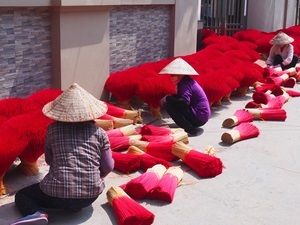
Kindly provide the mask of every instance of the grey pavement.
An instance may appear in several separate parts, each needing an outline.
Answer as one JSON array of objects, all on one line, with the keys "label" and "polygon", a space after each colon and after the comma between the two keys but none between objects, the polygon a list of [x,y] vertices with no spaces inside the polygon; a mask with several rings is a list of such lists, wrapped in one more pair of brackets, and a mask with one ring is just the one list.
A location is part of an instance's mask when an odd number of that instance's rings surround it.
[{"label": "grey pavement", "polygon": [[[225,104],[221,107],[214,109],[212,117],[204,127],[201,135],[189,138],[191,146],[201,151],[207,146],[211,145],[218,149],[217,156],[221,158],[226,168],[221,175],[211,179],[202,179],[183,166],[185,172],[181,186],[177,188],[174,200],[170,205],[158,201],[150,200],[139,201],[141,204],[155,214],[154,225],[284,225],[300,225],[300,162],[300,150],[299,146],[300,132],[300,98],[292,98],[284,106],[287,112],[287,121],[280,122],[254,121],[261,133],[257,138],[241,141],[229,146],[223,145],[220,138],[225,129],[221,127],[223,120],[234,113],[236,109],[243,108],[251,98],[251,93],[242,98],[232,99],[231,103]],[[62,212],[50,214],[50,225],[104,225],[117,224],[111,207],[107,203],[105,191],[112,185],[119,185],[138,175],[138,172],[130,175],[123,175],[113,172],[106,179],[106,189],[91,207],[86,208],[78,213],[69,214]],[[25,177],[13,169],[8,173],[5,180],[11,194],[0,199],[0,225],[6,225],[20,216],[13,203],[14,197],[13,193],[22,187],[35,182],[42,178],[48,168],[41,157],[41,171],[39,176]],[[154,121],[154,124],[172,124],[172,120],[165,115],[161,121]],[[145,119],[151,122],[152,118],[144,112]],[[298,85],[296,89],[300,89]]]}]

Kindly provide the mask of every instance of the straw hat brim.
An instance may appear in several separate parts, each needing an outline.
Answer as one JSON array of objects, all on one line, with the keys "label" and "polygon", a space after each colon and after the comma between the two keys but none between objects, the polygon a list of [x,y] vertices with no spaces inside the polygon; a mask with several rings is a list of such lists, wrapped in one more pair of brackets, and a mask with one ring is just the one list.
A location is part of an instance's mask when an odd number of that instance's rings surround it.
[{"label": "straw hat brim", "polygon": [[270,42],[271,45],[283,45],[290,44],[295,41],[294,40],[294,39],[286,34],[284,33],[278,33]]},{"label": "straw hat brim", "polygon": [[85,90],[78,85],[73,83],[70,87],[54,100],[48,103],[44,106],[42,110],[45,116],[57,121],[66,122],[81,122],[90,121],[100,117],[107,112],[107,104],[97,99]]}]

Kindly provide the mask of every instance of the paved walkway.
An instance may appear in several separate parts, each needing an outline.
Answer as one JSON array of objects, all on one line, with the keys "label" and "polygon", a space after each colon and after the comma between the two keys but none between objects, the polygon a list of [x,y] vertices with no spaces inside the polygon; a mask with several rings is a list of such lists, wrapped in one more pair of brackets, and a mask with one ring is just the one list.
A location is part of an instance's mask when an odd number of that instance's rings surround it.
[{"label": "paved walkway", "polygon": [[[203,128],[203,133],[199,136],[190,138],[190,145],[201,151],[208,145],[212,145],[220,150],[217,154],[222,160],[226,167],[221,175],[211,179],[199,179],[192,171],[187,171],[184,175],[182,185],[177,189],[173,203],[169,204],[147,200],[140,202],[156,215],[154,225],[284,225],[299,225],[300,203],[300,151],[299,145],[300,131],[300,98],[294,98],[284,105],[288,116],[286,122],[270,122],[258,121],[254,122],[261,131],[260,137],[239,142],[229,146],[222,145],[220,138],[225,129],[221,127],[223,120],[234,113],[236,109],[242,108],[250,98],[250,94],[243,98],[233,99],[232,102],[214,110],[213,117]],[[59,213],[51,216],[49,225],[75,225],[79,224],[90,225],[108,225],[116,223],[111,207],[107,204],[105,192],[112,185],[120,185],[139,174],[123,175],[112,173],[106,179],[106,189],[93,205],[76,214]],[[41,158],[41,175],[34,177],[25,177],[13,169],[6,178],[9,190],[13,192],[40,179],[48,169]],[[20,216],[13,204],[14,195],[0,199],[0,224],[5,225]],[[169,118],[154,123],[173,123]]]}]

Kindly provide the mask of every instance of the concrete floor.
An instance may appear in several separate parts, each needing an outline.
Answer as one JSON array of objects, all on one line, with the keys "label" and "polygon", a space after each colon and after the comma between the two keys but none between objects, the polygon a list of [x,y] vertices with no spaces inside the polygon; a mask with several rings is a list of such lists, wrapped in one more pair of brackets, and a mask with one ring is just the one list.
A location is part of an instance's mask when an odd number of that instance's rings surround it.
[{"label": "concrete floor", "polygon": [[[220,138],[225,129],[221,127],[223,120],[234,113],[236,109],[243,108],[251,98],[249,93],[246,97],[232,100],[232,102],[214,110],[212,119],[203,127],[203,132],[200,136],[190,138],[190,145],[201,151],[208,145],[212,145],[220,151],[216,155],[221,158],[226,168],[221,175],[211,179],[199,179],[192,171],[186,171],[181,186],[177,188],[173,203],[167,204],[156,201],[145,200],[140,203],[155,214],[154,225],[264,225],[296,225],[300,224],[299,216],[300,212],[300,162],[299,140],[300,134],[300,98],[294,98],[284,105],[288,116],[286,122],[271,122],[257,121],[253,123],[262,131],[257,138],[242,141],[229,146],[222,145]],[[116,224],[112,209],[107,203],[105,192],[112,185],[120,185],[139,174],[121,175],[113,172],[105,180],[107,188],[92,206],[87,208],[76,214],[61,213],[50,215],[50,225],[75,225],[79,224],[90,225],[105,225]],[[41,175],[34,177],[25,177],[13,169],[6,177],[6,182],[11,193],[42,178],[47,168],[41,158]],[[6,225],[20,216],[13,203],[14,198],[13,194],[0,199],[0,225]],[[161,121],[157,121],[153,124],[172,123],[170,119],[166,118]],[[145,116],[150,120],[150,116]]]}]

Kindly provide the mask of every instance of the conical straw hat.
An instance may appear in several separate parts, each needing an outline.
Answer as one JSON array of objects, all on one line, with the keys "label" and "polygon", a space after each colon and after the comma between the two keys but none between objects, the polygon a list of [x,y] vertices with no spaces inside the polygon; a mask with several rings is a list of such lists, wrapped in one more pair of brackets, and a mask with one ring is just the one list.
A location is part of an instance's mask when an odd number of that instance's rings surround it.
[{"label": "conical straw hat", "polygon": [[271,39],[270,44],[275,45],[283,45],[292,43],[294,40],[294,39],[283,32],[279,32],[278,34],[274,36],[272,40]]},{"label": "conical straw hat", "polygon": [[164,74],[181,75],[199,75],[191,65],[189,65],[186,61],[181,58],[177,58],[171,62],[160,71],[159,74]]},{"label": "conical straw hat", "polygon": [[54,100],[46,104],[43,108],[43,114],[52,119],[57,121],[68,122],[81,122],[93,120],[103,115],[107,112],[107,105],[103,102],[97,99],[77,84],[77,83],[73,83],[70,87]]}]

